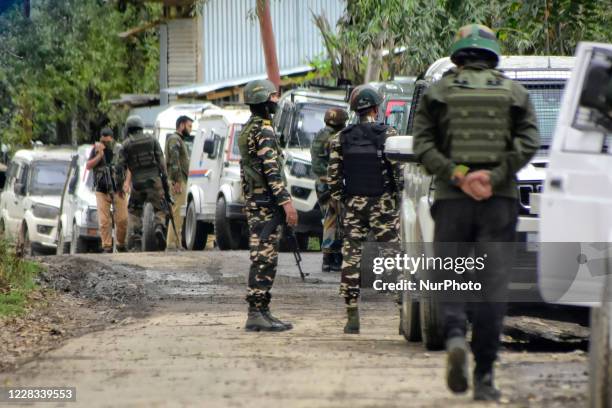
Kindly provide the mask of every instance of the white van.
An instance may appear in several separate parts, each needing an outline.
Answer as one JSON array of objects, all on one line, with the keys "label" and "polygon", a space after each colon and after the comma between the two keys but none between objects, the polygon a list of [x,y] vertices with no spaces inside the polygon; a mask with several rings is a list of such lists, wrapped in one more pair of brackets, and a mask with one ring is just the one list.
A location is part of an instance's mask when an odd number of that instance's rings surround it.
[{"label": "white van", "polygon": [[238,146],[238,135],[250,116],[250,111],[242,107],[228,107],[224,109],[218,108],[209,108],[204,111],[198,121],[190,161],[189,177],[187,187],[187,200],[183,212],[184,221],[183,230],[186,245],[189,250],[203,249],[206,245],[208,235],[214,231],[218,248],[222,250],[244,248],[248,247],[248,232],[245,215],[243,211],[244,205],[240,179],[240,154]]},{"label": "white van", "polygon": [[22,245],[25,255],[32,255],[41,252],[56,252],[56,231],[61,195],[66,179],[68,170],[74,150],[65,148],[37,148],[33,150],[20,150],[13,157],[7,173],[7,178],[4,189],[0,195],[0,236],[4,235],[9,239],[13,239]]}]

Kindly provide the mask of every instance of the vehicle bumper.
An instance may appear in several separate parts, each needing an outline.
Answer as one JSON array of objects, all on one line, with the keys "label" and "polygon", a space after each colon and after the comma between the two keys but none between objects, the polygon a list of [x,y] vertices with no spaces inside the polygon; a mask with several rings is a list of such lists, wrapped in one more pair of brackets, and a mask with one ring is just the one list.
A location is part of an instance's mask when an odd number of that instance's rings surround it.
[{"label": "vehicle bumper", "polygon": [[56,238],[57,234],[57,221],[53,220],[36,218],[32,218],[29,224],[29,239],[33,246],[44,249],[53,249],[57,248]]},{"label": "vehicle bumper", "polygon": [[87,239],[99,239],[100,237],[98,226],[88,225],[84,226],[79,226],[79,231],[78,229],[79,237]]}]

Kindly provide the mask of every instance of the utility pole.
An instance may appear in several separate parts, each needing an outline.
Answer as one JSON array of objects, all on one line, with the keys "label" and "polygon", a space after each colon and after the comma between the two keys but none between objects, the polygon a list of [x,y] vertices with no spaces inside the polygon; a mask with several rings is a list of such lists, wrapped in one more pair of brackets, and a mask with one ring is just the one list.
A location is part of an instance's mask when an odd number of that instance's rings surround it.
[{"label": "utility pole", "polygon": [[257,14],[259,21],[265,59],[268,78],[274,84],[278,90],[280,86],[280,74],[278,64],[274,35],[270,10],[269,0],[257,0]]}]

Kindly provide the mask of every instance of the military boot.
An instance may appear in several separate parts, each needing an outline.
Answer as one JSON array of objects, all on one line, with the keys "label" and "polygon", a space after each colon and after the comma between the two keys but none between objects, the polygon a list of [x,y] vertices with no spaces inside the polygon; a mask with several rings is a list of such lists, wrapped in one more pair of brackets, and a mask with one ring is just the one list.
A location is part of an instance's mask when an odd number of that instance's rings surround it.
[{"label": "military boot", "polygon": [[249,306],[248,313],[248,318],[245,327],[245,331],[265,331],[278,332],[288,330],[286,326],[274,322],[269,319],[262,313],[262,309],[255,306]]},{"label": "military boot", "polygon": [[344,328],[344,333],[349,334],[359,334],[360,330],[359,311],[357,306],[347,306],[347,322]]},{"label": "military boot", "polygon": [[332,259],[331,266],[330,268],[331,272],[341,272],[342,262],[342,253],[338,252],[332,254]]},{"label": "military boot", "polygon": [[157,247],[160,251],[161,250],[165,249],[166,245],[166,235],[165,228],[161,225],[157,225],[155,229],[155,236],[157,243]]},{"label": "military boot", "polygon": [[463,336],[454,336],[456,337],[451,337],[446,341],[447,361],[447,384],[449,389],[455,393],[462,393],[466,391],[468,387],[468,351],[465,339]]},{"label": "military boot", "polygon": [[292,323],[288,322],[284,322],[272,315],[270,309],[268,305],[261,307],[261,313],[269,320],[276,324],[280,324],[286,328],[286,330],[291,330],[293,327]]},{"label": "military boot", "polygon": [[116,250],[117,248],[117,252],[122,253],[123,253],[127,252],[127,248],[126,245],[117,245]]},{"label": "military boot", "polygon": [[493,370],[491,369],[482,373],[475,370],[473,380],[474,389],[474,393],[473,398],[477,401],[497,401],[501,398],[501,393],[494,385],[494,381]]},{"label": "military boot", "polygon": [[323,253],[322,270],[322,272],[330,272],[331,268],[331,265],[333,261],[333,254],[329,253]]}]

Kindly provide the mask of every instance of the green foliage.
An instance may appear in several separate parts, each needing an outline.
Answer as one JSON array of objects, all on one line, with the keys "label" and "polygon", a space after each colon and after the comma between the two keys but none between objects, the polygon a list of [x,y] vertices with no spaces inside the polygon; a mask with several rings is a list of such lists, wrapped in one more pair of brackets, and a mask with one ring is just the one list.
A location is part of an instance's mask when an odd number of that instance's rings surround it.
[{"label": "green foliage", "polygon": [[314,16],[315,22],[322,33],[332,66],[333,75],[359,83],[363,80],[368,62],[368,50],[392,50],[404,47],[405,52],[395,55],[392,51],[384,60],[381,78],[392,77],[396,74],[411,75],[422,73],[426,67],[440,57],[447,56],[455,32],[460,26],[471,23],[482,23],[496,30],[505,54],[572,55],[578,41],[612,42],[612,7],[600,0],[369,0],[347,0],[346,12],[337,25],[338,31],[336,35],[322,16]]},{"label": "green foliage", "polygon": [[110,5],[96,0],[41,0],[34,2],[30,19],[23,16],[17,7],[0,16],[0,101],[2,108],[0,112],[0,133],[5,141],[12,144],[27,145],[32,139],[47,142],[71,142],[61,138],[57,124],[74,124],[78,141],[89,141],[93,130],[107,123],[111,110],[110,100],[118,98],[121,93],[157,92],[157,75],[159,54],[157,34],[149,31],[127,39],[118,38],[118,33],[160,16],[161,6],[128,6],[123,14]]},{"label": "green foliage", "polygon": [[36,285],[34,279],[41,270],[40,266],[33,262],[17,258],[9,245],[4,240],[0,240],[0,315],[17,314],[22,312],[26,303],[28,293],[35,289]]}]

